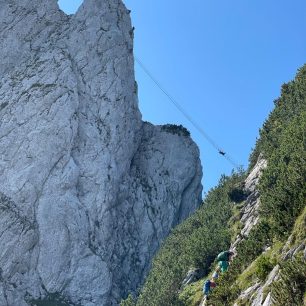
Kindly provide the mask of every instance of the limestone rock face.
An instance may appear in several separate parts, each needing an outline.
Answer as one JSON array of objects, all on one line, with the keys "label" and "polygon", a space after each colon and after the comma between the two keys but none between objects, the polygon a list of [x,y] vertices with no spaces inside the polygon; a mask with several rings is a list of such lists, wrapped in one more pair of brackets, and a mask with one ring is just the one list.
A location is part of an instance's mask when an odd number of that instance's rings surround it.
[{"label": "limestone rock face", "polygon": [[235,250],[237,246],[244,238],[248,236],[251,230],[257,223],[259,219],[258,212],[260,204],[260,197],[258,189],[258,185],[260,177],[263,171],[267,166],[267,161],[260,156],[256,164],[244,182],[244,186],[245,192],[248,196],[246,200],[244,205],[241,210],[241,217],[240,221],[243,227],[233,243],[230,248]]},{"label": "limestone rock face", "polygon": [[0,305],[25,306],[40,300],[56,299],[83,306],[117,305],[122,296],[135,289],[143,280],[153,256],[171,228],[189,215],[200,204],[202,172],[198,149],[191,139],[179,129],[173,131],[142,122],[138,106],[133,64],[133,33],[128,12],[120,0],[86,0],[75,15],[67,16],[59,10],[56,0],[0,0],[0,248]]}]

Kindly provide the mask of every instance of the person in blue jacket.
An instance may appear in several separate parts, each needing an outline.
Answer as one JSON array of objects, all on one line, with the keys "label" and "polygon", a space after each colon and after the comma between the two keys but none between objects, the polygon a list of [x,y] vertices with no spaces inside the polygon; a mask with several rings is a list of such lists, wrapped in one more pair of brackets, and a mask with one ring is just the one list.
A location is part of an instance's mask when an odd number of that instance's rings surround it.
[{"label": "person in blue jacket", "polygon": [[203,291],[204,295],[208,301],[209,298],[209,295],[211,291],[212,288],[216,287],[216,283],[212,280],[208,279],[204,282]]}]

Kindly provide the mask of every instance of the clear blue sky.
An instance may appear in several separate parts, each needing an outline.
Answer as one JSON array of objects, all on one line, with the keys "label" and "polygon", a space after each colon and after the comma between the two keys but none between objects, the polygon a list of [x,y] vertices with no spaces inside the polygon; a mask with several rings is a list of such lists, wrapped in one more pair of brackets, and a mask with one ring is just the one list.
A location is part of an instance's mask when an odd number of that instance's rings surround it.
[{"label": "clear blue sky", "polygon": [[[232,156],[237,163],[246,167],[251,149],[254,146],[259,129],[273,107],[273,100],[279,96],[281,84],[294,78],[297,69],[306,62],[306,0],[258,0],[254,1],[238,0],[229,1],[225,0],[214,1],[194,0],[187,1],[161,0],[124,0],[126,6],[131,10],[132,22],[135,27],[135,53],[159,81],[216,143]],[[220,156],[216,151],[177,110],[139,67],[135,65],[137,82],[139,87],[139,104],[144,120],[157,124],[171,123],[183,125],[189,129],[193,138],[200,148],[204,175],[203,183],[205,192],[217,184],[221,174],[229,174],[233,166]],[[59,5],[67,13],[74,13],[82,1],[60,0]]]}]

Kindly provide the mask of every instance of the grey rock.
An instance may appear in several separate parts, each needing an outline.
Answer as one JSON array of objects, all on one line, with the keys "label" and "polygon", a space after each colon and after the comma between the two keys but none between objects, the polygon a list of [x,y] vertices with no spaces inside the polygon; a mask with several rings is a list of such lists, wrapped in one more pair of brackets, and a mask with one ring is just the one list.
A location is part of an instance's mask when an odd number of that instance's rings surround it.
[{"label": "grey rock", "polygon": [[272,300],[271,293],[269,292],[263,304],[263,306],[268,306],[272,305]]},{"label": "grey rock", "polygon": [[266,282],[264,285],[264,287],[268,287],[272,282],[277,280],[278,278],[279,271],[280,269],[279,265],[276,265],[273,269],[269,274]]},{"label": "grey rock", "polygon": [[264,156],[260,155],[256,164],[250,173],[245,181],[245,189],[249,191],[250,192],[254,192],[256,191],[256,187],[258,184],[263,169],[266,168],[267,164],[267,161],[262,157]]},{"label": "grey rock", "polygon": [[276,281],[278,279],[279,271],[280,268],[279,265],[276,265],[271,272],[270,272],[266,281],[264,284],[259,286],[256,291],[253,295],[252,306],[263,305],[270,305],[272,302],[271,298],[271,294],[269,293],[267,297],[264,300],[264,292],[266,288],[272,284],[272,282]]},{"label": "grey rock", "polygon": [[260,283],[255,283],[255,284],[243,291],[240,295],[238,299],[239,300],[249,299],[253,296],[256,291],[260,286]]},{"label": "grey rock", "polygon": [[284,250],[282,258],[283,260],[287,260],[291,259],[296,256],[299,252],[303,251],[304,254],[306,249],[305,247],[305,244],[306,242],[302,242],[300,245],[296,245],[296,246],[290,248],[289,245],[290,245],[289,243],[291,239],[291,236],[290,236],[285,246],[283,252]]},{"label": "grey rock", "polygon": [[197,281],[198,280],[202,277],[204,276],[204,271],[198,268],[194,269],[190,269],[187,273],[182,283],[181,288],[182,289],[188,285],[192,283]]},{"label": "grey rock", "polygon": [[207,298],[208,297],[204,296],[201,301],[199,306],[206,306],[208,301],[207,302]]},{"label": "grey rock", "polygon": [[144,279],[153,256],[171,229],[189,215],[200,204],[202,171],[198,148],[191,139],[179,130],[173,132],[141,121],[134,75],[132,29],[128,12],[120,0],[86,0],[75,15],[67,16],[59,10],[56,0],[0,0],[0,236],[0,305],[27,306],[29,301],[55,296],[62,297],[77,305],[87,306],[117,305],[120,298],[130,291],[135,291]]},{"label": "grey rock", "polygon": [[249,194],[247,198],[244,205],[241,210],[241,217],[240,222],[242,223],[243,227],[235,240],[231,245],[231,249],[235,250],[240,242],[244,239],[243,238],[248,236],[252,228],[258,223],[259,219],[258,212],[260,204],[260,196],[258,190],[256,189],[263,171],[266,167],[267,163],[260,154],[258,161],[244,182],[245,194]]},{"label": "grey rock", "polygon": [[305,248],[305,243],[303,243],[299,245],[295,250],[293,254],[293,257],[295,257],[299,252],[304,250]]},{"label": "grey rock", "polygon": [[250,304],[250,305],[254,306],[263,305],[272,305],[272,300],[270,292],[267,297],[264,298],[264,293],[265,289],[269,287],[272,283],[278,279],[279,272],[280,268],[277,264],[269,274],[264,284],[257,282],[248,288],[243,291],[238,298],[237,301],[242,300],[248,300]]}]

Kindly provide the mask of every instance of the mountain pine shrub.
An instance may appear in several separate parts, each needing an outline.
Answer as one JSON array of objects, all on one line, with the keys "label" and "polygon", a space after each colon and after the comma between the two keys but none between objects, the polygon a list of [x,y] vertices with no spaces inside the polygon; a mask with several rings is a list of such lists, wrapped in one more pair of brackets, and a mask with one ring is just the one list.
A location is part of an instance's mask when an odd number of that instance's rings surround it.
[{"label": "mountain pine shrub", "polygon": [[276,282],[273,282],[271,288],[272,298],[275,306],[284,306],[291,305],[302,306],[304,305],[303,301],[306,290],[306,260],[301,256],[290,260],[286,261],[280,264],[280,269],[281,267],[279,278]]},{"label": "mountain pine shrub", "polygon": [[202,205],[197,212],[176,228],[166,240],[156,257],[154,258],[151,271],[141,291],[136,306],[179,305],[183,305],[179,298],[179,294],[181,283],[190,267],[195,267],[200,268],[204,274],[208,274],[210,266],[219,252],[229,248],[230,242],[230,232],[227,224],[231,217],[234,204],[231,200],[229,196],[234,186],[243,182],[245,176],[241,170],[239,173],[233,173],[230,177],[222,176],[218,185],[209,192]]}]

